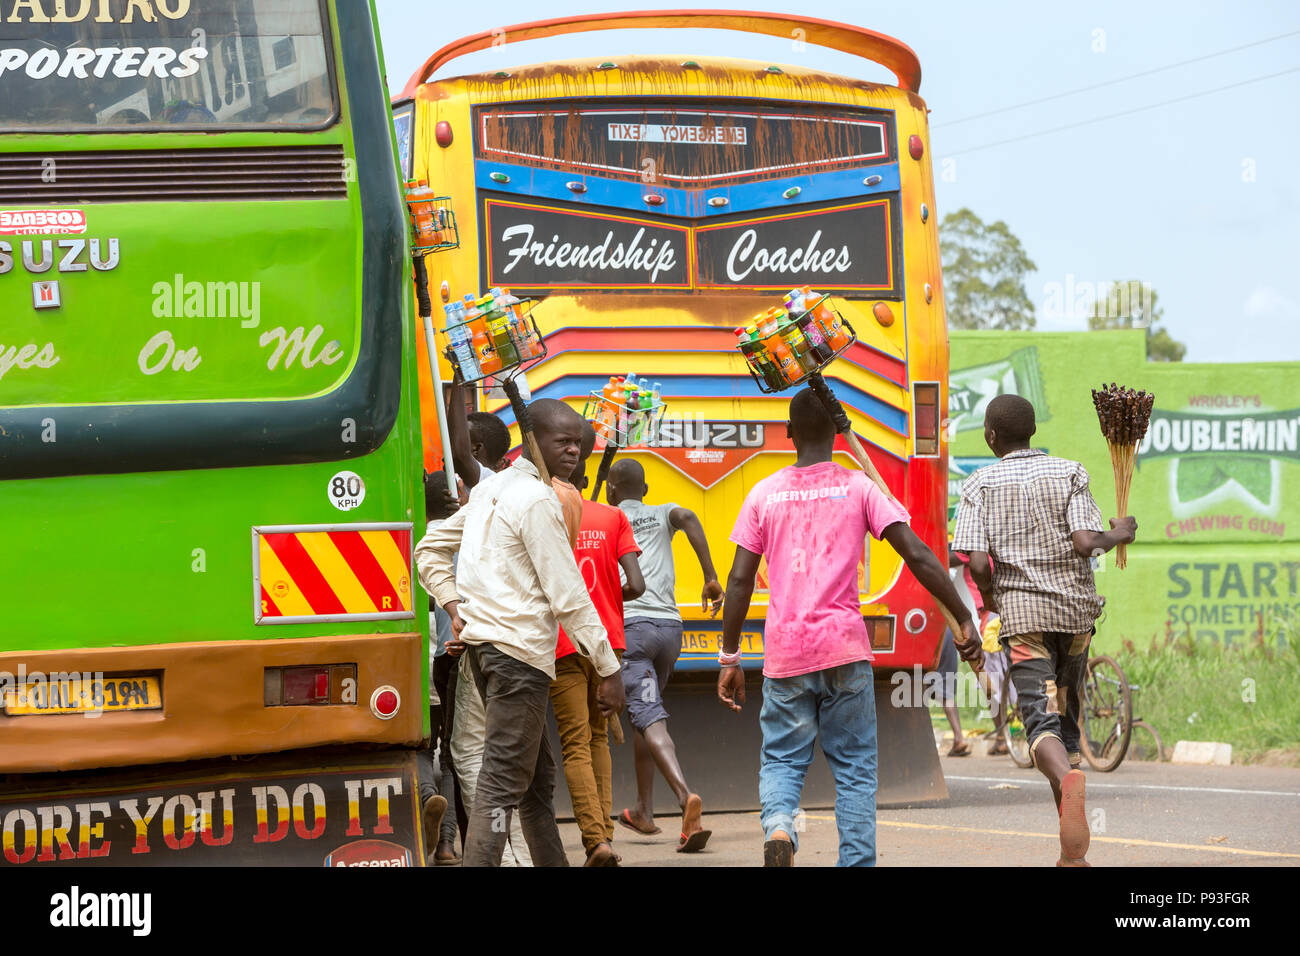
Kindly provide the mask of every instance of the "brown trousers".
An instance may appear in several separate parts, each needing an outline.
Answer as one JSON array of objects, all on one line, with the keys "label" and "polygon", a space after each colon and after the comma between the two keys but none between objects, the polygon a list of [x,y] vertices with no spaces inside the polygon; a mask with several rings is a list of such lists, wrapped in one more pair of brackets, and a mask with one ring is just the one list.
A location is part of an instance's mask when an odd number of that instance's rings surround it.
[{"label": "brown trousers", "polygon": [[588,853],[599,844],[613,840],[612,805],[612,761],[608,740],[606,718],[600,714],[597,699],[597,689],[601,680],[589,660],[576,652],[556,661],[556,678],[551,684],[550,695],[562,748],[563,769],[575,817],[581,833],[584,848]]}]

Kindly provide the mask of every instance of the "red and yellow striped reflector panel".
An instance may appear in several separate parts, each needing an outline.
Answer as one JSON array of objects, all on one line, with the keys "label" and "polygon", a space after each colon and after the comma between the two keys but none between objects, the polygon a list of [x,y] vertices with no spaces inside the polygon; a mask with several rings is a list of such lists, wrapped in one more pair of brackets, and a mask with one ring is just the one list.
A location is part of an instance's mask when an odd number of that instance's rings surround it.
[{"label": "red and yellow striped reflector panel", "polygon": [[260,594],[255,614],[256,623],[292,623],[309,620],[351,620],[412,618],[411,529],[408,525],[343,529],[295,528],[255,529],[256,583]]}]

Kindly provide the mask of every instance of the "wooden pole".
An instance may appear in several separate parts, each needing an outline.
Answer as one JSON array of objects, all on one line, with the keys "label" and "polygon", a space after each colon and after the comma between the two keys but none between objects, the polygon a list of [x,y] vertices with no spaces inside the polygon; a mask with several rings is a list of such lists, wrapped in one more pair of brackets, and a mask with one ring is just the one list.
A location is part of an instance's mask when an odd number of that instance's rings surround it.
[{"label": "wooden pole", "polygon": [[436,340],[432,320],[432,306],[428,288],[427,268],[423,255],[415,251],[413,255],[414,276],[416,285],[418,307],[423,321],[429,365],[436,398],[436,412],[443,454],[444,473],[449,492],[454,500],[457,496],[456,477],[452,456],[448,423],[444,405],[442,383]]},{"label": "wooden pole", "polygon": [[836,430],[845,437],[851,452],[864,471],[886,496],[892,500],[896,499],[858,439],[842,406],[818,371],[811,374],[808,379],[811,388],[821,401],[835,424]]},{"label": "wooden pole", "polygon": [[617,445],[607,440],[607,443],[600,461],[590,500],[598,501],[599,493],[608,475],[614,458],[619,449]]},{"label": "wooden pole", "polygon": [[506,378],[501,380],[502,387],[510,402],[513,412],[520,427],[521,439],[544,484],[551,485],[551,479],[534,434],[528,409],[513,378]]}]

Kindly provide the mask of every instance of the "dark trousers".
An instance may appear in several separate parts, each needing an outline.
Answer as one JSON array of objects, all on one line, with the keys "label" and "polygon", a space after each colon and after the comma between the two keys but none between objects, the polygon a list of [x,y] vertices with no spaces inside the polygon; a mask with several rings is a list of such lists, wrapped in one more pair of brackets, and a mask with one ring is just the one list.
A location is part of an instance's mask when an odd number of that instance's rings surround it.
[{"label": "dark trousers", "polygon": [[553,809],[555,764],[546,735],[546,719],[551,679],[546,673],[519,661],[489,644],[473,646],[468,649],[470,668],[486,708],[485,747],[475,800],[471,809],[463,862],[464,866],[499,866],[509,834],[511,814],[518,809],[522,831],[535,866],[568,866]]},{"label": "dark trousers", "polygon": [[[445,762],[442,769],[452,775],[454,801],[449,794],[444,794],[454,806],[455,818],[463,845],[468,828],[468,820],[451,752],[451,738],[454,725],[454,707],[459,668],[459,658],[444,654],[434,660],[433,683],[441,703],[433,712],[432,736],[439,741],[440,752]],[[444,838],[448,828],[444,823]]]}]

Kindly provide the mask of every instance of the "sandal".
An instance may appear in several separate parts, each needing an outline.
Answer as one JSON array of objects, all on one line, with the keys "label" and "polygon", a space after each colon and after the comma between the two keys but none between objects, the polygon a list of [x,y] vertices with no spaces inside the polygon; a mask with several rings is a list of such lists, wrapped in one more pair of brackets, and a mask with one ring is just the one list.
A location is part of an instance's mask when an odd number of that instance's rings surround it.
[{"label": "sandal", "polygon": [[702,813],[702,801],[698,795],[693,793],[688,796],[683,813],[683,829],[677,851],[681,853],[697,852],[704,849],[711,835],[711,830],[700,829],[693,832],[688,836],[685,830],[688,820],[699,823]]},{"label": "sandal", "polygon": [[620,825],[639,834],[646,835],[654,835],[662,832],[662,828],[656,825],[648,829],[644,829],[638,826],[631,817],[630,809],[626,808],[622,810],[618,820]]}]

